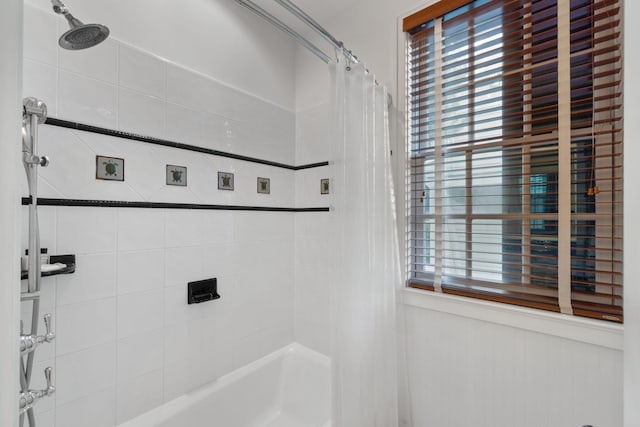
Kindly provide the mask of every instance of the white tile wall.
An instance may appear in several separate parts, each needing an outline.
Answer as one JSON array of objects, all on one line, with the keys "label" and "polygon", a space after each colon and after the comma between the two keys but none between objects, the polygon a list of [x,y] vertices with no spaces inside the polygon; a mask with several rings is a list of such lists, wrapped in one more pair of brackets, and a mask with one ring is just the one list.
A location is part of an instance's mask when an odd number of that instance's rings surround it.
[{"label": "white tile wall", "polygon": [[[303,213],[295,217],[295,310],[294,319],[296,340],[302,344],[328,355],[330,351],[330,334],[329,289],[330,285],[328,273],[330,269],[327,254],[329,250],[326,237],[331,233],[330,224],[331,213]],[[300,165],[330,160],[328,103],[324,102],[314,107],[298,111],[296,117],[296,160]],[[320,179],[331,178],[331,166],[298,171],[296,175],[295,202],[297,207],[320,206],[331,206],[333,202],[333,194],[325,195],[320,194]]]},{"label": "white tile wall", "polygon": [[165,73],[166,62],[153,56],[148,55],[132,46],[121,43],[120,46],[119,69],[119,83],[121,87],[125,87],[160,99],[165,99],[166,94]]},{"label": "white tile wall", "polygon": [[[36,359],[39,369],[53,365],[57,394],[39,409],[39,425],[62,427],[86,426],[112,427],[293,341],[294,305],[294,213],[47,207],[40,207],[41,243],[54,254],[77,254],[76,273],[43,280],[42,313],[52,312],[57,341],[39,348]],[[130,131],[289,164],[295,163],[295,113],[112,39],[94,50],[64,53],[56,46],[57,34],[67,25],[52,14],[25,6],[26,22],[38,31],[25,32],[25,93],[45,99],[52,117]],[[287,170],[44,125],[41,129],[41,153],[51,157],[51,165],[41,170],[40,197],[54,197],[295,207],[295,172]],[[217,276],[221,300],[194,306],[186,305],[186,283]],[[97,181],[95,176],[95,155],[125,157],[125,183]],[[165,186],[165,164],[188,166],[188,188]],[[217,171],[235,172],[236,192],[217,191]],[[256,194],[256,177],[271,177],[271,196]],[[24,304],[25,329],[30,325],[28,305]],[[26,246],[26,225],[22,234]]]},{"label": "white tile wall", "polygon": [[296,160],[297,164],[307,164],[317,162],[329,160],[329,147],[330,129],[329,122],[330,118],[329,109],[329,105],[325,102],[314,107],[296,112]]},{"label": "white tile wall", "polygon": [[51,14],[35,8],[30,7],[25,10],[24,19],[24,57],[51,65],[58,66],[58,48],[57,44],[58,40],[58,24],[57,20],[52,18]]},{"label": "white tile wall", "polygon": [[115,253],[102,253],[104,254],[76,255],[77,271],[71,275],[60,276],[56,279],[60,286],[56,286],[57,294],[57,306],[81,303],[98,299],[104,299],[116,296],[116,291],[117,275],[113,273],[117,272],[117,258]]},{"label": "white tile wall", "polygon": [[116,246],[117,214],[115,210],[92,208],[79,209],[75,208],[58,208],[57,213],[57,254],[89,254],[111,252],[115,251]]},{"label": "white tile wall", "polygon": [[121,382],[117,389],[117,414],[116,423],[119,424],[162,404],[163,400],[163,377],[162,370],[156,370],[140,376]]},{"label": "white tile wall", "polygon": [[118,108],[119,116],[119,127],[121,130],[137,134],[161,138],[165,137],[165,103],[161,99],[146,95],[121,87],[119,93],[119,104]]},{"label": "white tile wall", "polygon": [[118,256],[118,267],[117,271],[118,279],[118,294],[121,295],[138,292],[157,290],[161,290],[164,286],[164,266],[165,258],[163,250],[152,250],[154,251],[131,252],[120,252]]},{"label": "white tile wall", "polygon": [[[55,425],[69,427],[113,427],[115,424],[115,415],[116,405],[115,398],[116,394],[114,386],[105,389],[88,395],[70,403],[57,406],[55,412]],[[40,423],[40,416],[36,422]]]},{"label": "white tile wall", "polygon": [[58,106],[59,118],[113,129],[117,127],[117,89],[115,85],[60,69],[59,74],[59,95]]},{"label": "white tile wall", "polygon": [[118,342],[118,358],[117,373],[119,381],[137,377],[152,371],[162,369],[164,360],[163,349],[163,328],[157,330],[133,336],[123,339]]},{"label": "white tile wall", "polygon": [[60,356],[114,341],[116,337],[116,298],[108,298],[99,300],[87,301],[76,304],[61,306],[56,309],[56,355]]},{"label": "white tile wall", "polygon": [[[58,49],[58,57],[60,68],[62,69],[113,85],[117,84],[118,57],[119,43],[111,38],[90,49],[75,51],[62,49]],[[67,31],[67,27],[61,26],[59,35]]]},{"label": "white tile wall", "polygon": [[[111,387],[115,384],[116,372],[116,341],[92,347],[88,349],[56,357],[56,402],[58,406],[75,401],[91,394]],[[73,332],[72,328],[69,332]]]},{"label": "white tile wall", "polygon": [[165,221],[163,212],[149,212],[148,210],[132,209],[133,210],[119,211],[118,216],[118,250],[124,251],[147,250],[163,246],[164,242],[164,223]]},{"label": "white tile wall", "polygon": [[57,93],[58,69],[54,66],[48,64],[25,58],[23,64],[24,83],[23,84],[23,94],[26,96],[34,96],[46,103],[49,115],[53,116],[57,116]]},{"label": "white tile wall", "polygon": [[55,425],[55,413],[54,409],[49,411],[43,412],[37,414],[37,422],[39,427],[54,427]]},{"label": "white tile wall", "polygon": [[118,338],[121,339],[153,331],[163,325],[163,292],[161,288],[157,290],[121,295],[118,296],[118,309],[117,318]]}]

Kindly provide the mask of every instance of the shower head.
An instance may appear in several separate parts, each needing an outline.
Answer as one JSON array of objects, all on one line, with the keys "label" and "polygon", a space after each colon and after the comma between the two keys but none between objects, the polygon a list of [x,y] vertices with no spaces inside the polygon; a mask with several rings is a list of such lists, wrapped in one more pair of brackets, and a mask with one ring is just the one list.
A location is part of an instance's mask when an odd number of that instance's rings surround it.
[{"label": "shower head", "polygon": [[59,40],[60,47],[69,50],[78,50],[92,47],[104,41],[109,35],[110,31],[106,26],[98,24],[84,24],[70,13],[66,5],[59,0],[51,0],[55,12],[64,16],[70,25],[70,29],[61,36]]}]

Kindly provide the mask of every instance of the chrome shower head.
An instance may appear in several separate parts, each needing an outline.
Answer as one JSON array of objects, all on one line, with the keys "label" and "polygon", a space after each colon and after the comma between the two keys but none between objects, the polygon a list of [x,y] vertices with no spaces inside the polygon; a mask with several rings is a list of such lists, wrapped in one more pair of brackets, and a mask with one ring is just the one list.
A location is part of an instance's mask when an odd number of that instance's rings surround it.
[{"label": "chrome shower head", "polygon": [[109,35],[110,31],[106,26],[98,24],[84,24],[70,13],[66,5],[59,0],[51,0],[55,12],[64,16],[70,25],[70,29],[61,36],[59,40],[60,47],[69,50],[78,50],[92,47],[104,41]]},{"label": "chrome shower head", "polygon": [[[59,44],[62,48],[70,50],[79,50],[92,47],[104,41],[109,35],[109,29],[105,26],[98,24],[84,24],[79,26],[74,26],[60,37]],[[75,21],[80,22],[76,19],[74,18]]]}]

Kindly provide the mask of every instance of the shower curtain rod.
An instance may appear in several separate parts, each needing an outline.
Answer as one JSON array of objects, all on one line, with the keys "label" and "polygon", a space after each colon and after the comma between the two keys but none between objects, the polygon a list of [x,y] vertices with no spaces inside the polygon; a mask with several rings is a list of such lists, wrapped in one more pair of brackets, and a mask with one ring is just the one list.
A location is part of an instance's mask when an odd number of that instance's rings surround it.
[{"label": "shower curtain rod", "polygon": [[[305,47],[327,64],[331,62],[331,58],[327,55],[319,48],[293,29],[267,11],[256,4],[251,0],[233,0],[237,3],[253,12],[286,33],[296,41]],[[273,0],[296,17],[316,32],[335,48],[340,50],[346,56],[348,60],[354,63],[360,63],[358,57],[353,54],[353,52],[345,47],[343,42],[337,39],[309,15],[301,9],[290,0]],[[389,93],[389,105],[392,105],[392,99]],[[379,83],[376,79],[374,84],[379,85]],[[369,73],[368,69],[364,70]]]},{"label": "shower curtain rod", "polygon": [[250,0],[234,0],[240,5],[246,8],[286,33],[295,40],[327,64],[331,62],[331,58],[327,55],[319,48],[283,22]]},{"label": "shower curtain rod", "polygon": [[301,9],[290,0],[273,0],[284,8],[306,24],[314,30],[328,42],[336,48],[341,50],[346,57],[355,63],[359,62],[358,58],[353,54],[351,50],[346,49],[343,42],[338,40],[330,33],[309,15]]},{"label": "shower curtain rod", "polygon": [[[354,63],[360,63],[358,57],[353,54],[353,52],[345,47],[343,42],[337,39],[309,15],[290,0],[273,0],[310,27],[315,31],[335,48],[341,50],[348,60]],[[366,73],[370,73],[369,69],[365,68]],[[390,100],[389,103],[392,104],[391,95],[389,95]],[[376,79],[374,84],[379,85],[379,83]]]},{"label": "shower curtain rod", "polygon": [[[337,39],[316,21],[291,1],[289,0],[273,0],[312,29],[335,48],[343,52],[347,59],[354,63],[360,63],[359,59],[350,50],[345,47],[343,42]],[[239,4],[243,6],[274,25],[291,36],[295,40],[308,49],[326,63],[330,62],[331,58],[327,55],[319,48],[283,22],[259,6],[251,0],[234,0]]]}]

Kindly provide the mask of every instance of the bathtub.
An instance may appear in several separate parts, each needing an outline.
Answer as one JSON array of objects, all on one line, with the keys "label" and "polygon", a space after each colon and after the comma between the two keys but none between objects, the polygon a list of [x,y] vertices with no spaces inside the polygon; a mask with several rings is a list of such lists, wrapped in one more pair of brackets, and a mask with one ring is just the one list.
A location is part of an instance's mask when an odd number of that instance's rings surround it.
[{"label": "bathtub", "polygon": [[175,399],[157,408],[119,425],[119,427],[330,427],[330,389],[329,358],[298,344],[292,344],[222,377],[210,384]]}]

